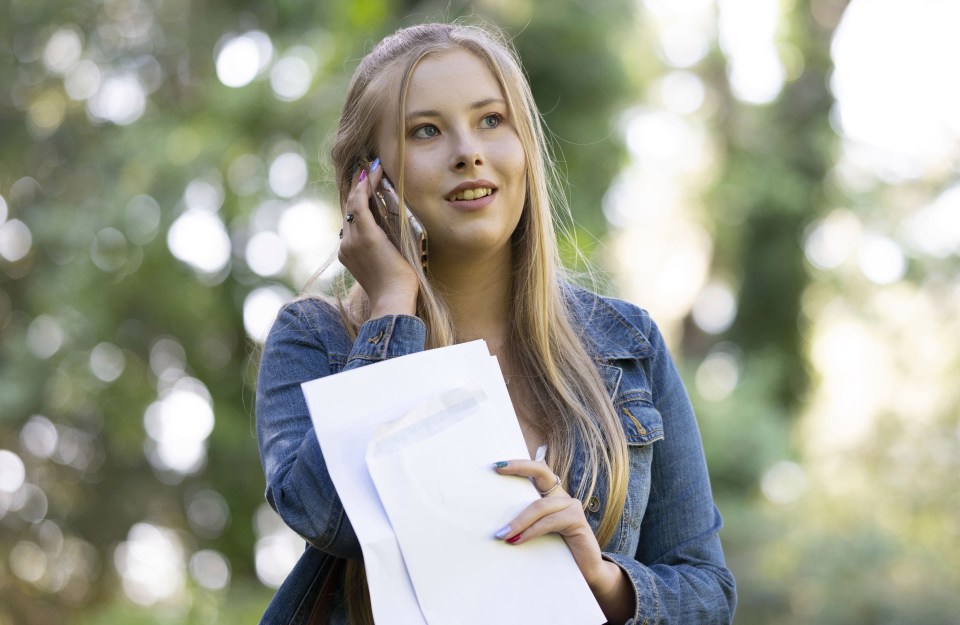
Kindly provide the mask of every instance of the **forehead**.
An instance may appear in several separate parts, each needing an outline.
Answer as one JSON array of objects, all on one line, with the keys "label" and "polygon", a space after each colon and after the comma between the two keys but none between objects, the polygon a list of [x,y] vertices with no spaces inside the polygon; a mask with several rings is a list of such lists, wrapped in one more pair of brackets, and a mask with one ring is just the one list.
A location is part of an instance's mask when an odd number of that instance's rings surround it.
[{"label": "forehead", "polygon": [[504,98],[503,89],[494,75],[484,62],[472,52],[462,49],[456,49],[429,55],[421,60],[411,75],[407,92],[407,113],[428,104],[431,109],[445,104],[453,107],[462,102],[471,102],[488,98]]}]

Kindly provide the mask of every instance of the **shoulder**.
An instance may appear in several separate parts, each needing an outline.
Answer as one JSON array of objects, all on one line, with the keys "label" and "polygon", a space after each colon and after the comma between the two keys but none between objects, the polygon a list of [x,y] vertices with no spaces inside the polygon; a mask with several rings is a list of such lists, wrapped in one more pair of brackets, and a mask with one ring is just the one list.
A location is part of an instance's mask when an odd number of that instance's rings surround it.
[{"label": "shoulder", "polygon": [[650,357],[655,351],[653,345],[659,332],[654,322],[646,310],[627,301],[601,295],[574,285],[564,284],[562,288],[571,320],[586,340],[588,349],[597,360],[612,360]]},{"label": "shoulder", "polygon": [[312,296],[298,298],[284,305],[280,310],[272,326],[267,339],[268,343],[293,336],[309,336],[324,342],[346,336],[347,334],[339,308],[336,304],[324,298]]}]

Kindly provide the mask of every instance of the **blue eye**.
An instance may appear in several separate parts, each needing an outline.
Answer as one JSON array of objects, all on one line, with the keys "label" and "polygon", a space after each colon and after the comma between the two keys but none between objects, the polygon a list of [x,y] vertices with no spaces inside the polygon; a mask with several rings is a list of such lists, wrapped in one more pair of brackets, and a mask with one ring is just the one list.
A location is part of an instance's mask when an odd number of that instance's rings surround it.
[{"label": "blue eye", "polygon": [[502,115],[494,113],[486,116],[482,119],[481,123],[481,127],[490,129],[498,127],[503,120]]},{"label": "blue eye", "polygon": [[415,129],[412,134],[413,138],[423,139],[435,137],[440,133],[437,127],[431,124],[426,124]]}]

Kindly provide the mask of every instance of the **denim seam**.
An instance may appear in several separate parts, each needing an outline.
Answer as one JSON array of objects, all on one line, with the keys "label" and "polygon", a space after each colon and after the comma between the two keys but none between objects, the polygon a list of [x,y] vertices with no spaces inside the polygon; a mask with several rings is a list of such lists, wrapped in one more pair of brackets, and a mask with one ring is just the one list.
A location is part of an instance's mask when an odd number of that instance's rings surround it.
[{"label": "denim seam", "polygon": [[660,599],[659,592],[656,586],[656,582],[655,577],[652,571],[649,567],[644,567],[644,569],[650,579],[650,585],[654,599],[655,606],[654,625],[661,622],[660,613]]},{"label": "denim seam", "polygon": [[397,316],[391,316],[389,320],[387,328],[384,328],[383,333],[383,342],[381,358],[384,360],[389,358],[389,353],[391,341],[393,337],[397,319]]},{"label": "denim seam", "polygon": [[[653,352],[653,348],[646,336],[641,333],[637,327],[625,319],[622,314],[613,307],[607,302],[598,298],[599,304],[605,307],[615,321],[632,335],[645,349],[646,354],[630,354],[630,356],[640,358],[648,358]],[[609,360],[610,356],[608,355],[603,358]]]}]

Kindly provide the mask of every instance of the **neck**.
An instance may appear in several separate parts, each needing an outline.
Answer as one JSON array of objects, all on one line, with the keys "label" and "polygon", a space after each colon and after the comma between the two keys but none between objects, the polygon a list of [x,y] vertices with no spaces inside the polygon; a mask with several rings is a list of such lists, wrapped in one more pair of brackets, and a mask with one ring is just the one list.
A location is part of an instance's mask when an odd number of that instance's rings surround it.
[{"label": "neck", "polygon": [[451,314],[460,341],[485,339],[492,353],[498,354],[508,341],[510,317],[510,300],[512,283],[512,258],[509,252],[479,263],[476,259],[465,262],[449,262],[445,259],[431,266],[431,281],[443,298]]}]

